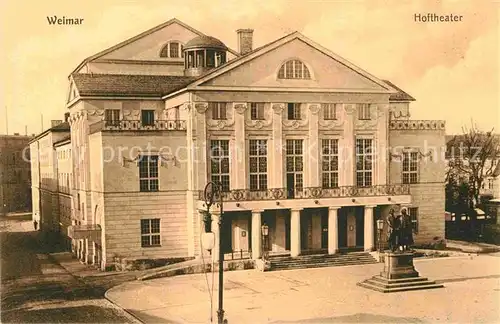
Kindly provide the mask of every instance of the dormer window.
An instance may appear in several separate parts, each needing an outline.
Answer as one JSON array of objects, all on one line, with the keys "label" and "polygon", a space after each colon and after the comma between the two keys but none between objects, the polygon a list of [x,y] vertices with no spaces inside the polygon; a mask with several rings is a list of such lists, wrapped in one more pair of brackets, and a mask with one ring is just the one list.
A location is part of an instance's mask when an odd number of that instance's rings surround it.
[{"label": "dormer window", "polygon": [[306,65],[302,62],[298,60],[289,60],[282,65],[278,73],[278,79],[309,79],[311,78],[309,70]]},{"label": "dormer window", "polygon": [[160,53],[160,57],[165,58],[180,58],[184,57],[183,52],[183,50],[184,46],[179,42],[174,41],[166,44],[162,49]]}]

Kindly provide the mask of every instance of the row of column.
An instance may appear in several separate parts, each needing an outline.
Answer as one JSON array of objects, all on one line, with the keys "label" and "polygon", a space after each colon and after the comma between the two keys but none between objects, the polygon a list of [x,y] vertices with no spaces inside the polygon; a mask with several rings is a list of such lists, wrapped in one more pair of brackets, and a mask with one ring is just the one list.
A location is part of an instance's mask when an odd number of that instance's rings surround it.
[{"label": "row of column", "polygon": [[[293,258],[301,254],[301,228],[300,213],[302,209],[291,209],[290,232],[290,253]],[[252,210],[252,258],[257,259],[261,257],[262,253],[261,215],[263,211],[261,210]],[[328,254],[335,254],[338,250],[338,209],[341,207],[330,207],[328,217]],[[372,251],[374,247],[374,219],[373,208],[376,206],[365,206],[364,213],[364,251]],[[211,228],[214,228],[215,223]]]}]

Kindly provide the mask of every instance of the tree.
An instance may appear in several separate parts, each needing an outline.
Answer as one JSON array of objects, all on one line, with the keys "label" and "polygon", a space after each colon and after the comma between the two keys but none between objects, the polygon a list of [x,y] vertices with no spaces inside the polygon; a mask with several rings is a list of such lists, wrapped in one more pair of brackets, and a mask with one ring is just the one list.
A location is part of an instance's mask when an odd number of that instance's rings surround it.
[{"label": "tree", "polygon": [[[449,168],[447,174],[447,198],[451,199],[447,204],[457,207],[462,206],[460,209],[467,208],[471,221],[471,225],[474,229],[477,215],[474,210],[481,203],[480,196],[480,190],[487,178],[492,176],[496,166],[500,153],[500,143],[498,135],[493,135],[493,129],[489,132],[481,131],[473,122],[470,128],[463,127],[463,134],[455,136],[451,141],[447,143],[447,149],[450,160]],[[452,194],[453,190],[459,194]],[[454,197],[448,195],[455,195],[455,199]]]},{"label": "tree", "polygon": [[453,172],[465,178],[469,185],[471,190],[472,207],[476,207],[480,202],[480,190],[487,178],[492,176],[496,166],[500,153],[500,144],[499,137],[493,134],[493,130],[489,132],[484,132],[478,129],[478,127],[472,123],[471,128],[463,127],[463,134],[455,136],[451,142],[448,149],[451,149],[452,164],[450,166]]}]

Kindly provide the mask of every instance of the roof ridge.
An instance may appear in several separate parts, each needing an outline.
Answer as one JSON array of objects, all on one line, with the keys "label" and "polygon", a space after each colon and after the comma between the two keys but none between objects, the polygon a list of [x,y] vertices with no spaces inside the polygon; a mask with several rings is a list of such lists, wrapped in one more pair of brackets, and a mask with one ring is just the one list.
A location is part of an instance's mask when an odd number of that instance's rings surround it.
[{"label": "roof ridge", "polygon": [[147,30],[125,40],[119,43],[105,49],[95,54],[88,57],[81,62],[70,74],[70,76],[81,67],[89,62],[109,53],[124,46],[165,27],[173,23],[177,23],[196,34],[200,36],[205,35],[205,34],[190,26],[186,24],[178,19],[174,17],[174,18],[153,27]]}]

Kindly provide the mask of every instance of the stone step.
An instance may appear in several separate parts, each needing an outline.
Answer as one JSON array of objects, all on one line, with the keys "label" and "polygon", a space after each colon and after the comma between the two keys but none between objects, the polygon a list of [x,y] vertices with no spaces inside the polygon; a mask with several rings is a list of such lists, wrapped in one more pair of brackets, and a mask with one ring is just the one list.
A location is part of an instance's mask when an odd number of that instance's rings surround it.
[{"label": "stone step", "polygon": [[384,293],[402,292],[407,291],[430,289],[443,288],[444,286],[440,284],[433,283],[423,284],[425,285],[411,286],[399,287],[389,288],[385,288],[379,287],[368,282],[364,281],[365,282],[358,283],[357,285],[365,288]]},{"label": "stone step", "polygon": [[406,283],[415,282],[428,281],[428,278],[422,277],[404,278],[394,279],[390,279],[390,280],[380,276],[374,276],[370,279],[367,280],[371,280],[383,283]]},{"label": "stone step", "polygon": [[393,288],[408,287],[419,286],[424,285],[435,284],[435,282],[426,280],[422,281],[405,282],[395,283],[385,283],[378,281],[370,279],[369,279],[364,282],[382,288],[392,289]]}]

